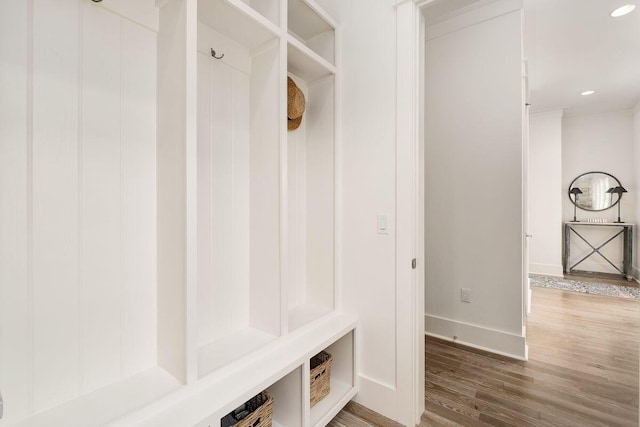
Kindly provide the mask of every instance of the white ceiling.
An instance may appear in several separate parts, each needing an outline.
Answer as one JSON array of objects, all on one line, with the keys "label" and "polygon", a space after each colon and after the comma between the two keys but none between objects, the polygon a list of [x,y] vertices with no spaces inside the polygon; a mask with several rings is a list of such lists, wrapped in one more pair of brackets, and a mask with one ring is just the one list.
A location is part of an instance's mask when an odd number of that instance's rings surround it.
[{"label": "white ceiling", "polygon": [[[640,0],[524,0],[525,20],[524,26],[525,44],[525,54],[528,60],[530,96],[533,112],[564,108],[566,115],[581,115],[632,108],[640,101]],[[627,3],[635,3],[638,7],[631,14],[618,18],[613,18],[609,15],[612,10]],[[594,89],[595,95],[581,97],[580,92]]]},{"label": "white ceiling", "polygon": [[[564,109],[565,116],[582,115],[633,108],[640,100],[640,0],[524,0],[524,27],[525,53],[528,63],[531,112]],[[427,25],[432,25],[496,0],[432,0],[423,10]],[[610,18],[610,12],[618,7],[629,3],[637,4],[637,8],[631,14],[618,18]],[[580,92],[594,89],[595,95],[581,97]]]}]

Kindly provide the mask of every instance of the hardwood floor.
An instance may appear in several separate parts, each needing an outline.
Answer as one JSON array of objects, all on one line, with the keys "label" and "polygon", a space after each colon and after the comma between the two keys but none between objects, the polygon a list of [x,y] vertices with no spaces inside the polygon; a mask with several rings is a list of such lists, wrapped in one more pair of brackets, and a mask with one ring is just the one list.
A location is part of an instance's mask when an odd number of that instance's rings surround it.
[{"label": "hardwood floor", "polygon": [[[532,313],[528,321],[529,362],[521,362],[428,337],[426,344],[426,410],[420,426],[537,426],[541,427],[638,426],[640,303],[631,300],[595,295],[589,295],[542,288],[533,288]],[[347,407],[328,425],[332,427],[346,427],[393,426],[387,421],[373,421],[360,414],[351,407]]]}]

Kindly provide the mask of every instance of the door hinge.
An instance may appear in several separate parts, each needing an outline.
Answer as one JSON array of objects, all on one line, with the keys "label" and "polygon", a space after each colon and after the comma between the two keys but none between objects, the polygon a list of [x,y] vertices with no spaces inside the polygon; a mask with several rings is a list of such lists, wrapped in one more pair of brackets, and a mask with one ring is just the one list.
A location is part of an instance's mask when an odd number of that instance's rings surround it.
[{"label": "door hinge", "polygon": [[412,259],[412,269],[416,269],[417,265],[417,261],[414,257],[414,259]]}]

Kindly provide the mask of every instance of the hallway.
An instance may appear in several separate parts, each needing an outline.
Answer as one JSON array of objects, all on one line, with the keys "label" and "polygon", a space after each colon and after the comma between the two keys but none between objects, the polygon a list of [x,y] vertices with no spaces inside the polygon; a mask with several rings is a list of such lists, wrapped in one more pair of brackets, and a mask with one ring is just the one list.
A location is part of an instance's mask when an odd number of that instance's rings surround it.
[{"label": "hallway", "polygon": [[450,344],[431,339],[427,340],[427,425],[451,425],[442,421],[443,417],[462,425],[605,426],[638,426],[638,350],[640,327],[639,304],[631,300],[582,294],[533,287],[532,313],[528,322],[529,362],[514,362],[508,359],[459,349]]},{"label": "hallway", "polygon": [[[575,293],[543,288],[533,288],[532,311],[528,324],[529,362],[521,362],[431,338],[426,341],[426,410],[421,426],[566,426],[638,426],[638,404],[640,304],[632,300]],[[362,427],[376,425],[352,414],[347,407],[330,425],[336,427]]]}]

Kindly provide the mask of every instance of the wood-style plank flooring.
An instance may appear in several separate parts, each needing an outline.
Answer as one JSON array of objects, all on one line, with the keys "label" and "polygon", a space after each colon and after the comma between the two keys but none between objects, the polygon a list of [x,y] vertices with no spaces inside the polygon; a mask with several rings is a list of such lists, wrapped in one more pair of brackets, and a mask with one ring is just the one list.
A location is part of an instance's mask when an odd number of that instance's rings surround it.
[{"label": "wood-style plank flooring", "polygon": [[[640,303],[631,300],[595,295],[589,295],[544,288],[533,288],[532,313],[528,321],[529,362],[522,362],[430,338],[426,342],[426,410],[420,426],[537,426],[541,427],[638,426]],[[351,404],[331,422],[330,427],[360,427],[379,426],[390,427],[398,424],[373,418]]]}]

